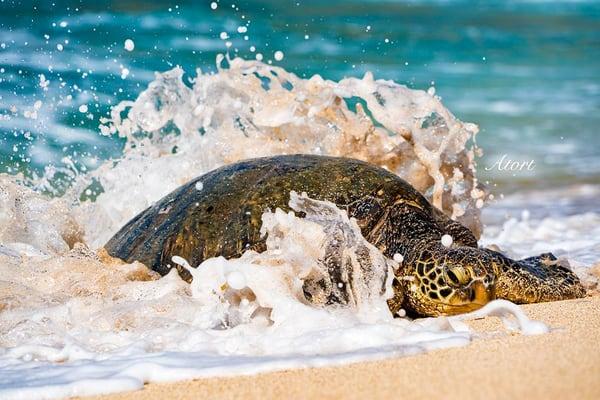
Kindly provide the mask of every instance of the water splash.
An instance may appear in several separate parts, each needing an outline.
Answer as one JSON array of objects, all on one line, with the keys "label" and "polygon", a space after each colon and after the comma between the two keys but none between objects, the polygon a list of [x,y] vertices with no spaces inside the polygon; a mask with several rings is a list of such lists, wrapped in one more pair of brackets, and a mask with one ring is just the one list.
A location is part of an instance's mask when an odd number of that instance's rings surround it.
[{"label": "water splash", "polygon": [[[306,213],[306,219],[277,210],[263,214],[263,230],[268,235],[267,250],[261,253],[249,251],[237,259],[212,258],[193,269],[179,256],[173,261],[187,267],[194,277],[191,286],[182,281],[176,270],[161,278],[139,263],[127,264],[79,244],[63,255],[27,255],[15,248],[0,252],[0,272],[1,280],[0,313],[0,397],[5,398],[51,398],[102,393],[140,388],[144,383],[322,365],[378,359],[416,353],[442,347],[466,345],[472,340],[472,334],[461,321],[470,317],[428,319],[417,321],[393,318],[385,301],[392,295],[391,283],[396,262],[386,258],[362,237],[356,222],[332,204],[292,193],[290,204],[296,211]],[[328,258],[341,256],[344,260],[339,282],[331,281],[324,287],[331,293],[347,290],[349,302],[338,305],[327,304],[328,293],[315,292],[311,280],[331,279],[324,263]],[[531,324],[517,306],[500,302],[471,317],[480,317],[489,313],[515,316],[522,328],[532,327],[537,334],[544,327]]]},{"label": "water splash", "polygon": [[[479,211],[484,195],[475,177],[475,155],[479,149],[469,146],[477,131],[477,126],[459,121],[441,103],[438,98],[423,91],[409,89],[392,81],[376,80],[368,73],[363,79],[349,78],[336,82],[325,80],[316,75],[308,79],[302,79],[284,69],[259,62],[239,59],[227,60],[219,57],[217,74],[204,74],[198,69],[196,78],[184,80],[184,71],[179,68],[160,74],[136,100],[124,102],[115,107],[101,129],[104,134],[116,134],[127,139],[125,154],[118,164],[107,163],[81,179],[70,194],[76,199],[94,178],[101,183],[103,190],[94,203],[84,205],[84,215],[99,215],[100,219],[82,219],[89,242],[99,247],[121,226],[136,214],[183,183],[221,165],[248,158],[280,154],[307,153],[358,158],[384,167],[402,176],[437,205],[476,232],[480,232]],[[220,66],[227,61],[228,69]]]}]

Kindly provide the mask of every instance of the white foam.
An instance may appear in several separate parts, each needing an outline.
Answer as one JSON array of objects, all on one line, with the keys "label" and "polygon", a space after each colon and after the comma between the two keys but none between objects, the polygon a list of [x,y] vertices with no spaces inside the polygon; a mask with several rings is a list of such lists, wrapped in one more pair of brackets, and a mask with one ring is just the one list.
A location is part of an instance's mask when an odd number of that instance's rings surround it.
[{"label": "white foam", "polygon": [[[4,310],[0,316],[0,366],[0,397],[9,399],[62,397],[103,393],[140,388],[144,383],[265,371],[285,368],[326,365],[399,356],[443,347],[466,345],[473,338],[467,330],[457,329],[444,318],[414,321],[393,318],[385,302],[392,294],[393,261],[387,259],[362,237],[356,222],[332,204],[292,193],[290,203],[293,208],[306,214],[305,219],[277,210],[263,214],[263,230],[267,235],[267,249],[264,253],[247,252],[239,259],[226,260],[221,257],[207,260],[194,270],[182,257],[174,256],[172,262],[183,266],[194,275],[191,286],[181,280],[175,270],[161,279],[140,264],[125,264],[98,256],[81,244],[70,251],[57,249],[58,254],[29,254],[9,249],[0,252],[1,304]],[[349,302],[346,306],[325,306],[326,296],[303,285],[310,279],[326,277],[327,269],[321,262],[332,250],[341,256],[344,280],[330,290],[347,290]],[[502,302],[461,319],[491,314],[514,315],[522,328],[529,332],[532,326],[516,306]],[[313,301],[308,302],[304,290],[311,292]]]},{"label": "white foam", "polygon": [[500,318],[508,329],[513,330],[517,330],[526,335],[536,335],[549,332],[548,326],[542,322],[530,320],[518,305],[505,300],[496,300],[487,304],[483,307],[475,311],[465,314],[449,317],[451,321],[461,321],[480,318],[487,316],[496,316]]},{"label": "white foam", "polygon": [[[252,373],[286,368],[327,365],[400,356],[443,347],[466,345],[473,338],[468,331],[456,329],[443,318],[417,321],[394,319],[388,310],[386,300],[391,294],[392,264],[361,236],[358,226],[332,204],[292,194],[291,205],[307,215],[302,219],[278,210],[263,215],[263,229],[268,233],[267,250],[260,254],[250,251],[238,259],[212,258],[194,269],[181,257],[173,257],[173,261],[192,271],[194,279],[190,287],[174,271],[160,279],[138,264],[103,263],[90,251],[82,247],[61,257],[35,258],[15,269],[19,261],[14,254],[3,255],[1,272],[10,297],[19,296],[17,304],[0,299],[8,307],[0,316],[2,350],[0,354],[0,397],[7,399],[50,398],[95,394],[140,388],[146,382],[161,382],[202,377]],[[309,303],[303,295],[303,281],[324,272],[320,262],[332,241],[349,262],[341,267],[353,269],[352,280],[344,281],[353,297],[347,306],[326,306],[318,302]],[[517,307],[506,302],[497,303],[461,319],[491,314],[514,315],[527,333],[531,324]],[[371,256],[367,261],[352,256],[364,246]],[[18,282],[28,287],[10,287]]]}]

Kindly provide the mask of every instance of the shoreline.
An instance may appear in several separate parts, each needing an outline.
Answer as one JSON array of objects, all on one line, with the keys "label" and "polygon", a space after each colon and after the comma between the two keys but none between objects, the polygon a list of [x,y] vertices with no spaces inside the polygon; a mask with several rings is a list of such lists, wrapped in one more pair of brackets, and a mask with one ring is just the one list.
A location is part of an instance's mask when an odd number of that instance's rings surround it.
[{"label": "shoreline", "polygon": [[489,399],[520,398],[537,399],[560,398],[595,399],[600,397],[600,295],[573,300],[525,305],[521,307],[531,319],[542,321],[550,326],[551,332],[543,335],[527,336],[506,331],[498,318],[489,317],[468,322],[472,329],[480,334],[469,346],[435,350],[430,352],[400,358],[330,367],[289,370],[245,376],[201,379],[168,383],[147,383],[142,390],[83,398],[99,400],[132,400],[174,398],[181,399],[215,398],[224,399],[255,399],[278,398],[327,399],[341,398],[350,399],[408,397],[418,399],[424,398],[467,399],[485,398]]}]

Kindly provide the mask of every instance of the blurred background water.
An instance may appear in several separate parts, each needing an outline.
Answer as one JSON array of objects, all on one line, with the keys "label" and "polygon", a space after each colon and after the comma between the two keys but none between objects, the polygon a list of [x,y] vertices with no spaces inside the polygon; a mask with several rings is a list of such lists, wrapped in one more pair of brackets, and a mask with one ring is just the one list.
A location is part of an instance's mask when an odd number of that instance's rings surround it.
[{"label": "blurred background water", "polygon": [[[124,142],[118,138],[99,135],[99,120],[118,101],[136,98],[158,72],[180,64],[191,77],[197,68],[214,71],[215,55],[227,51],[226,42],[231,41],[230,54],[248,58],[261,57],[305,78],[317,73],[335,81],[345,76],[361,76],[369,70],[378,78],[392,79],[409,87],[427,90],[432,85],[447,107],[463,120],[480,124],[481,132],[477,140],[486,153],[480,163],[480,175],[508,191],[531,186],[539,187],[585,182],[600,183],[600,3],[592,1],[469,1],[435,0],[408,1],[348,0],[308,1],[304,0],[226,1],[58,1],[51,2],[0,0],[0,172],[31,174],[48,166],[73,162],[77,170],[96,167],[102,159],[119,157]],[[534,171],[508,172],[488,169],[504,154],[511,160],[536,162]],[[132,52],[124,48],[127,38],[135,43]],[[284,59],[275,61],[275,51],[283,51]]]}]

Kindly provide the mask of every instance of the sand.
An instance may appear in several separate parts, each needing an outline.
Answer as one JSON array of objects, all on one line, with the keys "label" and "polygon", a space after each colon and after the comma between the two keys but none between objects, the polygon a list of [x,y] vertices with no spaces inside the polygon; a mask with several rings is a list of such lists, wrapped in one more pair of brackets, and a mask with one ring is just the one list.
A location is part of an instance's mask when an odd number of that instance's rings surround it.
[{"label": "sand", "polygon": [[517,398],[538,399],[600,399],[600,297],[589,297],[584,299],[522,306],[530,317],[547,323],[553,328],[551,333],[537,336],[525,336],[504,331],[497,318],[487,318],[471,322],[471,326],[482,335],[467,347],[438,350],[425,354],[377,362],[359,363],[339,367],[292,370],[243,377],[204,379],[166,384],[147,384],[143,390],[93,398],[106,400],[169,399],[257,399],[284,398],[307,399],[385,399],[389,398],[434,399],[513,399]]}]

